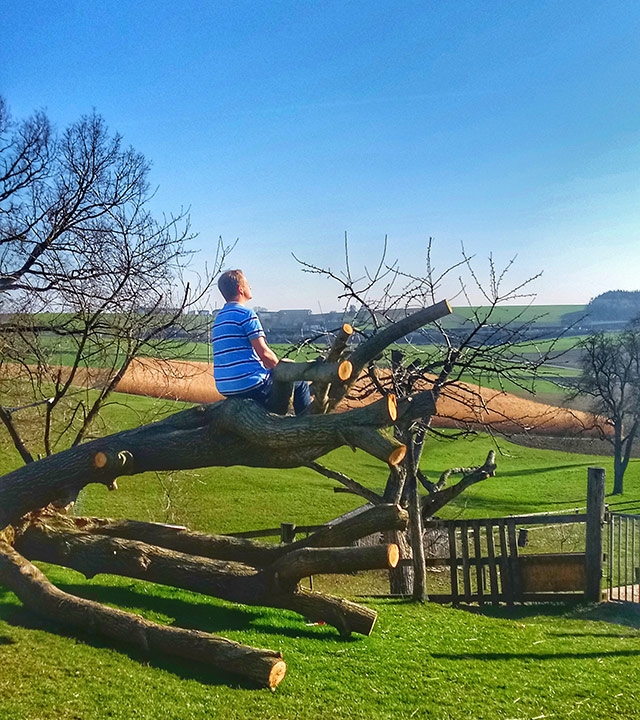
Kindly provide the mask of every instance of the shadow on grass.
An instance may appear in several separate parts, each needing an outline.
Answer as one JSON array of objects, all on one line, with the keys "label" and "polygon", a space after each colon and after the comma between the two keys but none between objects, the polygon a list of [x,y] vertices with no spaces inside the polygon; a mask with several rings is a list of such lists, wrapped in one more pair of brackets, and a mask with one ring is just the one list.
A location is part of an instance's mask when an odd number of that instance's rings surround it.
[{"label": "shadow on grass", "polygon": [[593,462],[589,463],[575,463],[563,465],[553,465],[536,468],[528,468],[520,470],[508,470],[504,471],[504,477],[515,477],[526,476],[559,471],[576,469],[584,467],[589,467],[593,466]]},{"label": "shadow on grass", "polygon": [[184,597],[170,597],[161,586],[149,586],[148,590],[142,583],[125,586],[94,584],[58,584],[60,589],[70,594],[123,609],[132,609],[133,612],[159,614],[173,619],[172,625],[188,629],[196,629],[215,634],[237,631],[242,632],[252,631],[264,635],[272,635],[335,641],[346,642],[332,626],[307,626],[304,618],[292,611],[231,603],[215,598],[204,597],[195,594]]},{"label": "shadow on grass", "polygon": [[[556,617],[571,620],[586,620],[624,626],[635,629],[640,629],[640,604],[608,602],[597,604],[581,602],[571,603],[566,603],[546,603],[521,605],[512,607],[504,606],[493,606],[459,605],[458,609],[468,612],[494,618],[513,620],[524,620],[539,617]],[[604,633],[576,633],[576,635],[592,635],[602,636]],[[620,637],[619,633],[611,633],[611,637]]]},{"label": "shadow on grass", "polygon": [[605,657],[609,658],[616,657],[629,657],[631,658],[640,656],[640,649],[635,650],[619,650],[584,652],[523,653],[515,652],[511,653],[507,652],[499,653],[490,652],[470,653],[466,652],[460,653],[431,653],[432,658],[441,659],[467,661],[471,660],[492,661],[517,660],[533,660],[538,661],[542,660],[583,659],[597,659]]}]

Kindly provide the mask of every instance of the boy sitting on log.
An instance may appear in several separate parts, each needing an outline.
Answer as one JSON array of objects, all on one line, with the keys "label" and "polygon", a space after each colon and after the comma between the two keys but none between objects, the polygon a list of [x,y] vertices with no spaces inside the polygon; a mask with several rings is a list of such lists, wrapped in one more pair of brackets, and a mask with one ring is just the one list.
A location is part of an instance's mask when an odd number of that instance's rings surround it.
[{"label": "boy sitting on log", "polygon": [[[226,302],[215,318],[212,330],[214,377],[218,391],[226,397],[251,398],[272,412],[286,412],[274,391],[274,383],[271,371],[279,362],[278,357],[266,342],[264,330],[256,313],[245,305],[252,297],[251,287],[240,269],[223,272],[218,281],[218,287]],[[293,405],[296,415],[301,414],[311,403],[309,384],[303,380],[293,383]]]}]

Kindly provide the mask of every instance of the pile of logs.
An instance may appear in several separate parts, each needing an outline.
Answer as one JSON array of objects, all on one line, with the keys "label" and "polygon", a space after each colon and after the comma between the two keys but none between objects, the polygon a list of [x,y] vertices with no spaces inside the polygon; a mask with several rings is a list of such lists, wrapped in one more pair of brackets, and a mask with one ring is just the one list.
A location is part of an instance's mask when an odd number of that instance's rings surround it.
[{"label": "pile of logs", "polygon": [[286,673],[286,665],[279,652],[251,647],[199,631],[155,624],[138,616],[66,593],[53,586],[30,560],[42,561],[75,569],[90,578],[102,573],[125,576],[177,587],[239,603],[290,609],[310,621],[334,626],[342,636],[371,634],[377,613],[361,605],[301,587],[298,581],[311,575],[395,567],[399,558],[397,545],[350,547],[355,540],[381,530],[401,530],[407,525],[407,512],[394,505],[379,505],[319,530],[305,539],[289,544],[273,544],[226,536],[209,535],[174,526],[126,520],[113,520],[67,516],[52,510],[27,517],[13,528],[12,543],[0,541],[0,582],[15,593],[27,608],[71,628],[89,630],[132,645],[151,655],[163,653],[204,662],[274,690]]}]

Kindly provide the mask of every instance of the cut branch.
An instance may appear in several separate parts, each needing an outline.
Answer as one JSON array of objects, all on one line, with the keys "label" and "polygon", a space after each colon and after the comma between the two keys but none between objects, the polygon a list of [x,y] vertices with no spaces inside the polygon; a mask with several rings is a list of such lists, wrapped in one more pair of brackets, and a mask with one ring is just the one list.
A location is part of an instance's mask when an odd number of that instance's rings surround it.
[{"label": "cut branch", "polygon": [[364,368],[385,349],[395,341],[414,331],[451,313],[452,309],[446,300],[420,310],[387,326],[360,344],[349,357],[353,367],[353,372],[350,381],[339,385],[334,383],[329,392],[329,409],[335,407],[346,395],[348,391]]},{"label": "cut branch", "polygon": [[352,365],[350,361],[346,360],[339,362],[330,363],[313,361],[303,363],[295,362],[283,359],[273,368],[273,381],[289,383],[303,380],[308,381],[316,381],[328,383],[339,381],[343,382],[349,379],[352,373]]},{"label": "cut branch", "polygon": [[[354,331],[350,324],[344,324],[337,333],[325,360],[326,363],[335,363],[340,360]],[[315,414],[324,414],[327,410],[328,394],[330,386],[329,382],[315,382],[312,387],[312,393],[314,397],[311,412]],[[353,371],[352,366],[350,362],[351,371]],[[341,378],[341,380],[345,380],[349,378]]]},{"label": "cut branch", "polygon": [[200,631],[183,629],[173,626],[163,626],[146,620],[138,616],[65,593],[50,583],[44,574],[6,543],[0,540],[0,579],[3,585],[15,593],[24,605],[35,613],[74,629],[96,632],[111,639],[134,645],[150,656],[165,654],[209,664],[221,670],[237,674],[261,685],[274,689],[282,680],[286,672],[286,665],[280,652],[254,648]]},{"label": "cut branch", "polygon": [[397,564],[399,557],[398,547],[392,544],[387,545],[375,545],[364,547],[324,548],[304,548],[290,553],[275,563],[270,569],[277,583],[283,591],[293,592],[301,578],[317,574],[337,574],[365,570],[394,568]]}]

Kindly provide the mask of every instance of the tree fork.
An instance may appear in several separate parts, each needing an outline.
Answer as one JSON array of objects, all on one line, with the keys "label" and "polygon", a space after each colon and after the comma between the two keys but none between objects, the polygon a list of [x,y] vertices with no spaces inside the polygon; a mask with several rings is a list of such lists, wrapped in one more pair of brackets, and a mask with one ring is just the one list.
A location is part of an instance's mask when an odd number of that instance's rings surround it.
[{"label": "tree fork", "polygon": [[0,541],[0,579],[3,585],[13,591],[30,611],[76,630],[95,632],[106,637],[135,646],[148,655],[167,654],[212,665],[218,669],[236,674],[260,685],[275,689],[285,676],[286,665],[280,652],[250,647],[200,631],[156,624],[138,616],[63,592],[48,581],[45,575],[4,541]]}]

